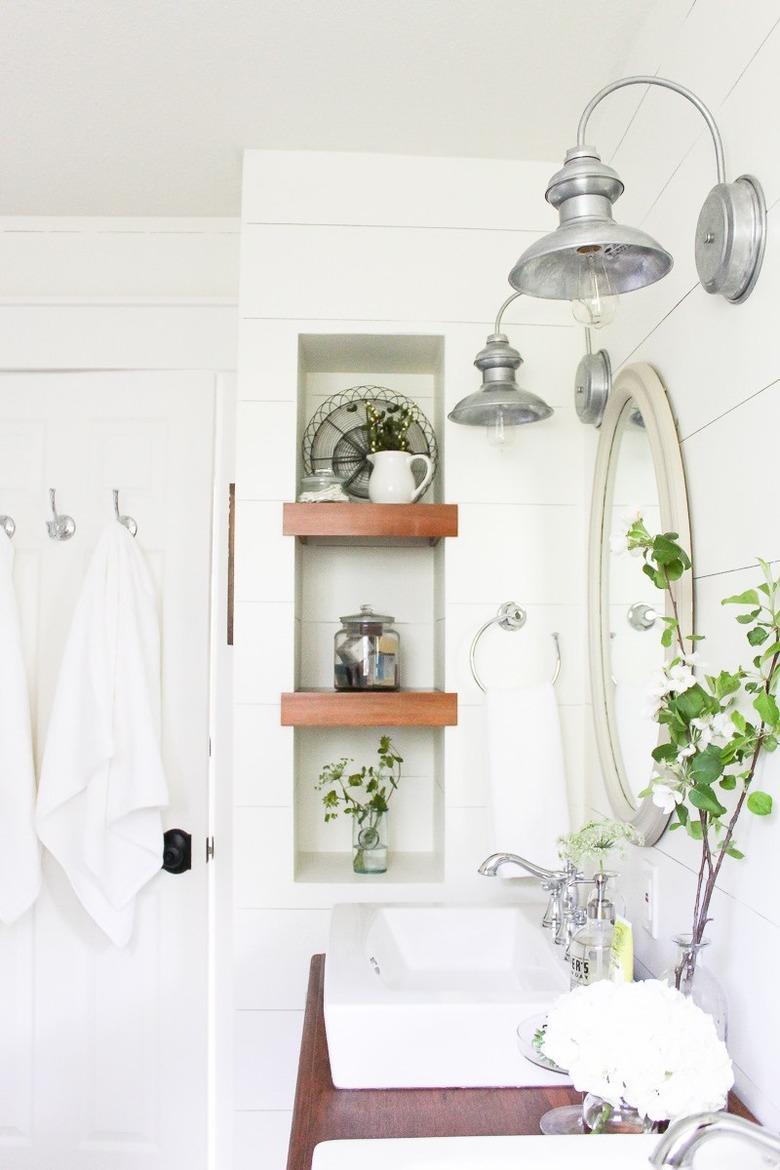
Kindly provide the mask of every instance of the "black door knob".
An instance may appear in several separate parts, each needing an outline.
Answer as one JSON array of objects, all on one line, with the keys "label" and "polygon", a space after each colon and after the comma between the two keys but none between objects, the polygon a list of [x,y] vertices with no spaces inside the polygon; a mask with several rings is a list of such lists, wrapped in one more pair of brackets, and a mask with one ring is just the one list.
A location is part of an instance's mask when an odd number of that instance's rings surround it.
[{"label": "black door knob", "polygon": [[173,874],[179,874],[191,869],[191,834],[177,828],[166,830],[164,834],[163,863],[162,868],[166,871]]}]

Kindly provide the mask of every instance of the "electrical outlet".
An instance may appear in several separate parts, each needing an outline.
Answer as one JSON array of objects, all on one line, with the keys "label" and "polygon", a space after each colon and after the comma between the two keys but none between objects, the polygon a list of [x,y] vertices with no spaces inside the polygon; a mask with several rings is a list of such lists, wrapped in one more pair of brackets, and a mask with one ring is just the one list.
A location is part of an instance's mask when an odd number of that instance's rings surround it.
[{"label": "electrical outlet", "polygon": [[649,862],[644,862],[642,868],[642,925],[652,939],[659,938],[659,911],[658,872],[657,867]]}]

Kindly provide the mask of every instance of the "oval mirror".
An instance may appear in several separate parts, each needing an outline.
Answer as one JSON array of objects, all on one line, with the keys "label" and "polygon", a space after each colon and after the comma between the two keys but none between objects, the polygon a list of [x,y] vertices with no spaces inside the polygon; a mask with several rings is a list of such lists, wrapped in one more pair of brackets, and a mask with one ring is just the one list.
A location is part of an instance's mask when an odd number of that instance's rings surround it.
[{"label": "oval mirror", "polygon": [[[650,532],[677,531],[683,548],[691,549],[689,513],[682,458],[674,417],[662,382],[650,364],[635,364],[624,369],[614,381],[601,426],[594,478],[589,551],[589,653],[596,741],[607,792],[614,815],[632,824],[642,833],[646,846],[654,843],[664,831],[669,818],[648,798],[638,794],[647,787],[654,765],[650,754],[659,741],[659,725],[651,718],[648,695],[651,680],[665,661],[660,639],[666,598],[642,572],[642,560],[611,549],[610,536],[627,531],[633,515],[640,511]],[[691,571],[674,586],[682,631],[693,630],[693,593]]]}]

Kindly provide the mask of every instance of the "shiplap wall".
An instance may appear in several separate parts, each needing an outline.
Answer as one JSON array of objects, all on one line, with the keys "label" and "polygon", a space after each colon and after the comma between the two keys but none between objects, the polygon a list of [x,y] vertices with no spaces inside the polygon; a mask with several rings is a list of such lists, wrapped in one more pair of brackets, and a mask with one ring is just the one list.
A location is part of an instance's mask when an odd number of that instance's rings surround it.
[{"label": "shiplap wall", "polygon": [[[295,657],[294,542],[281,536],[281,502],[295,495],[299,334],[423,335],[443,338],[444,410],[480,385],[472,364],[508,291],[506,274],[521,250],[555,221],[542,196],[554,164],[250,151],[245,156],[241,265],[237,496],[235,755],[235,1169],[284,1170],[309,957],[326,946],[330,907],[337,901],[491,899],[517,895],[476,875],[476,866],[495,844],[487,831],[481,696],[468,673],[467,650],[474,632],[505,600],[516,599],[528,607],[528,626],[516,635],[490,633],[479,656],[485,678],[533,682],[553,671],[551,629],[561,631],[563,668],[558,690],[575,809],[583,803],[582,750],[587,698],[584,643],[584,538],[594,431],[581,427],[573,412],[573,375],[584,341],[566,306],[520,299],[505,317],[505,328],[526,359],[522,378],[556,408],[551,421],[520,429],[514,448],[492,450],[481,430],[444,424],[438,433],[445,449],[440,497],[460,505],[461,535],[443,549],[443,650],[445,687],[460,692],[460,722],[444,734],[444,881],[393,883],[392,876],[365,884],[294,881],[295,786],[292,730],[279,727],[279,692],[293,686]],[[381,585],[376,556],[357,566],[351,555],[353,583],[336,569],[328,578],[328,597],[341,579],[343,594],[332,600],[330,618],[351,611]],[[303,771],[350,746],[349,733],[333,733],[302,754]],[[387,555],[415,581],[420,550],[392,549]],[[414,602],[399,592],[389,611],[403,618]],[[424,733],[409,733],[410,759]],[[367,738],[363,732],[353,740],[359,755]],[[342,388],[360,379],[345,371]]]},{"label": "shiplap wall", "polygon": [[[670,276],[651,288],[622,298],[618,318],[604,336],[616,367],[639,360],[653,364],[665,382],[677,418],[687,474],[692,520],[698,630],[707,636],[701,654],[712,667],[749,661],[752,654],[731,611],[721,609],[720,599],[756,581],[755,558],[780,559],[776,498],[777,436],[780,431],[780,151],[773,126],[780,99],[780,6],[776,0],[663,0],[637,44],[626,73],[656,73],[689,86],[710,105],[723,131],[729,179],[750,171],[764,184],[769,210],[768,246],[761,280],[749,300],[739,307],[707,294],[697,285],[692,240],[699,207],[716,178],[711,140],[702,119],[679,98],[654,88],[626,90],[594,115],[588,137],[619,170],[627,191],[615,209],[617,217],[641,226],[673,252],[676,264]],[[728,862],[714,910],[710,964],[725,985],[730,1009],[730,1050],[739,1067],[738,1090],[765,1123],[780,1125],[777,1053],[780,1042],[780,1000],[776,991],[780,938],[780,826],[778,813],[762,821],[752,818],[738,835],[748,860]],[[657,974],[670,964],[672,934],[689,927],[694,887],[695,846],[681,832],[666,834],[650,854],[659,871],[661,937],[654,943],[640,927],[636,932],[638,956]],[[641,920],[641,864],[648,854],[637,850],[629,868],[630,909],[636,924]],[[780,759],[767,758],[760,785],[779,795]]]}]

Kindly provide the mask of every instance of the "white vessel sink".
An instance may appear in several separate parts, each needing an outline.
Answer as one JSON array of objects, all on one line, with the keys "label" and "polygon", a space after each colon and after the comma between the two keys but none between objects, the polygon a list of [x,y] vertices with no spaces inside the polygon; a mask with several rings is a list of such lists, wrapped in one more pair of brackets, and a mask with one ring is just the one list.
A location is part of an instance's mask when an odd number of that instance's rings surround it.
[{"label": "white vessel sink", "polygon": [[563,1085],[566,1078],[528,1062],[518,1049],[516,1030],[520,1021],[544,1012],[569,985],[561,953],[540,925],[544,906],[342,905],[334,908],[325,969],[325,1019],[334,1085],[343,1088],[381,1088]]},{"label": "white vessel sink", "polygon": [[[564,1137],[523,1136],[519,1137],[478,1137],[362,1140],[325,1142],[315,1148],[311,1170],[422,1170],[649,1170],[648,1156],[659,1140],[653,1135],[566,1136]],[[730,1139],[721,1139],[702,1146],[694,1157],[694,1170],[758,1170],[765,1165],[757,1151]]]}]

